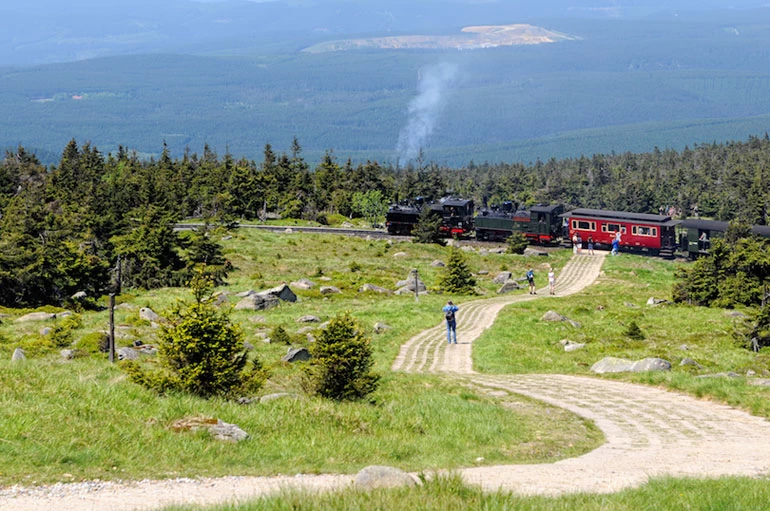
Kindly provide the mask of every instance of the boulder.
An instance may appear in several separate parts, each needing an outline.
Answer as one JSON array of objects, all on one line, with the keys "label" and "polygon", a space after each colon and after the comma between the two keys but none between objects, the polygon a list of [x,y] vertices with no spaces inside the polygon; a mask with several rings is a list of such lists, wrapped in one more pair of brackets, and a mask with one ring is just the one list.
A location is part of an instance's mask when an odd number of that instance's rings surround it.
[{"label": "boulder", "polygon": [[243,298],[235,305],[235,310],[266,310],[277,306],[281,303],[278,297],[271,295],[253,294]]},{"label": "boulder", "polygon": [[34,312],[22,316],[16,319],[15,322],[20,322],[43,321],[52,320],[56,318],[56,313],[38,312]]},{"label": "boulder", "polygon": [[379,334],[391,329],[391,327],[390,326],[386,324],[381,322],[376,322],[378,323],[375,323],[373,328],[374,332]]},{"label": "boulder", "polygon": [[71,360],[77,357],[78,351],[73,349],[62,349],[60,353],[63,359],[66,360]]},{"label": "boulder", "polygon": [[354,484],[357,487],[368,490],[382,488],[387,488],[410,487],[414,486],[418,483],[413,476],[395,467],[383,466],[368,466],[361,470],[355,477]]},{"label": "boulder", "polygon": [[540,321],[548,321],[555,322],[566,321],[569,319],[564,316],[555,312],[556,311],[549,310],[541,317]]},{"label": "boulder", "polygon": [[490,274],[488,270],[479,270],[476,275],[483,276]]},{"label": "boulder", "polygon": [[142,307],[139,311],[139,315],[140,319],[147,321],[153,322],[157,322],[161,319],[159,315],[152,310],[151,308],[147,307]]},{"label": "boulder", "polygon": [[398,252],[392,255],[395,258],[403,258],[408,256],[408,254],[404,252]]},{"label": "boulder", "polygon": [[320,318],[316,316],[312,315],[306,315],[298,318],[296,320],[297,323],[320,323]]},{"label": "boulder", "polygon": [[287,234],[289,234],[293,233],[293,229],[289,227],[287,227],[283,232]]},{"label": "boulder", "polygon": [[334,286],[322,286],[320,289],[320,293],[324,295],[334,294],[338,294],[342,292],[341,291],[340,289]]},{"label": "boulder", "polygon": [[14,351],[12,355],[11,359],[13,362],[17,362],[26,360],[25,351],[21,348],[17,347]]},{"label": "boulder", "polygon": [[282,356],[282,361],[291,363],[301,361],[305,361],[310,360],[311,356],[309,352],[306,348],[302,347],[300,348],[289,348],[287,353],[283,358]]},{"label": "boulder", "polygon": [[308,290],[314,288],[317,284],[311,280],[303,278],[297,281],[290,283],[290,286],[297,289]]},{"label": "boulder", "polygon": [[432,267],[444,267],[446,266],[444,262],[440,260],[435,260],[429,265]]},{"label": "boulder", "polygon": [[218,307],[226,303],[227,303],[228,299],[229,293],[225,291],[220,291],[222,292],[218,292],[213,295],[214,299],[213,305]]},{"label": "boulder", "polygon": [[374,292],[382,294],[389,294],[392,292],[385,288],[368,283],[365,283],[359,290],[359,292]]},{"label": "boulder", "polygon": [[656,306],[668,303],[667,300],[663,299],[653,298],[655,297],[650,297],[646,302],[648,306]]},{"label": "boulder", "polygon": [[247,439],[249,435],[236,425],[223,422],[219,419],[202,417],[187,417],[189,418],[180,419],[176,421],[171,425],[171,429],[176,432],[189,431],[207,430],[215,439],[225,441],[239,441]]},{"label": "boulder", "polygon": [[702,366],[694,360],[690,358],[684,357],[680,362],[679,366],[690,366],[698,368],[698,369],[702,369]]},{"label": "boulder", "polygon": [[527,247],[524,251],[523,255],[527,257],[536,256],[543,257],[547,257],[549,253],[543,250],[531,247]]},{"label": "boulder", "polygon": [[584,348],[585,347],[585,343],[577,343],[570,341],[566,341],[563,346],[564,346],[564,351],[567,352],[572,352],[577,351]]},{"label": "boulder", "polygon": [[609,373],[630,372],[667,371],[671,369],[671,365],[668,361],[658,358],[647,358],[635,362],[630,360],[611,357],[607,357],[595,363],[590,370],[599,374]]},{"label": "boulder", "polygon": [[137,360],[141,358],[141,355],[139,351],[133,348],[129,347],[121,347],[117,351],[118,360]]},{"label": "boulder", "polygon": [[72,300],[79,301],[83,300],[87,298],[87,293],[84,291],[80,291],[75,293],[70,297]]},{"label": "boulder", "polygon": [[39,334],[44,337],[49,335],[53,330],[51,327],[45,327],[39,330]]},{"label": "boulder", "polygon": [[517,290],[522,289],[518,282],[512,280],[508,280],[498,289],[497,293],[500,294],[508,293]]},{"label": "boulder", "polygon": [[307,334],[317,329],[317,327],[311,326],[307,326],[299,329],[298,329],[296,333],[301,335],[303,334]]},{"label": "boulder", "polygon": [[248,290],[236,294],[235,296],[241,298],[249,296],[256,294],[256,291],[252,290]]},{"label": "boulder", "polygon": [[624,302],[624,305],[629,308],[636,309],[637,309],[639,308],[640,307],[632,303],[628,302]]},{"label": "boulder", "polygon": [[263,296],[273,296],[283,301],[296,302],[297,298],[296,294],[291,290],[289,286],[285,284],[281,284],[281,285],[258,293],[256,294]]},{"label": "boulder", "polygon": [[498,284],[503,284],[512,278],[512,273],[509,271],[502,271],[493,279],[493,283]]}]

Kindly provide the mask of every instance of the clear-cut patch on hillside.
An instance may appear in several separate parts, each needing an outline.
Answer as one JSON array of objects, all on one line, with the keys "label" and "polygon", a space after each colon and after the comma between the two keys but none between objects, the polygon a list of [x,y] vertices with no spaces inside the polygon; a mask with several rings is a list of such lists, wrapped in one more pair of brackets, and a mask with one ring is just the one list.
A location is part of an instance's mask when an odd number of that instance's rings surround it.
[{"label": "clear-cut patch on hillside", "polygon": [[302,52],[316,53],[362,49],[452,49],[463,50],[470,49],[491,48],[503,46],[524,45],[551,43],[577,39],[577,37],[526,24],[513,24],[509,25],[471,26],[463,28],[460,34],[448,35],[411,35],[329,41],[306,48]]}]

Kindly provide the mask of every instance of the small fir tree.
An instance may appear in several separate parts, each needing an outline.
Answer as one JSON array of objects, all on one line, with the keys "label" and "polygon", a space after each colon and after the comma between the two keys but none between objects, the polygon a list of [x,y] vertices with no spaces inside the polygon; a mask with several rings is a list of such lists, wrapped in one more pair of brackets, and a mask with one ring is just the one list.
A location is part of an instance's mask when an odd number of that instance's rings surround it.
[{"label": "small fir tree", "polygon": [[466,294],[473,293],[476,281],[468,267],[467,261],[461,252],[456,248],[452,246],[448,261],[440,281],[440,288],[444,291],[449,293]]},{"label": "small fir tree", "polygon": [[371,344],[356,321],[346,312],[333,318],[327,328],[323,330],[311,348],[312,359],[305,369],[308,379],[310,392],[337,401],[362,399],[376,390],[380,377],[371,371],[373,363]]},{"label": "small fir tree", "polygon": [[216,309],[212,303],[211,293],[212,286],[210,277],[202,273],[197,273],[190,284],[194,297],[193,303],[182,303],[173,312],[170,325],[163,328],[158,341],[158,360],[160,371],[146,371],[134,361],[123,365],[133,381],[160,392],[175,390],[186,392],[202,397],[229,396],[238,393],[255,393],[268,377],[257,358],[247,369],[248,360],[243,341],[243,334],[239,327],[231,322],[227,314]]},{"label": "small fir tree", "polygon": [[426,205],[421,210],[418,220],[413,229],[414,241],[418,243],[434,243],[444,245],[444,241],[440,236],[439,229],[442,219],[440,216],[433,214],[430,207]]},{"label": "small fir tree", "polygon": [[513,254],[523,254],[527,247],[528,247],[529,243],[525,235],[521,233],[513,233],[508,237],[507,244],[507,252]]}]

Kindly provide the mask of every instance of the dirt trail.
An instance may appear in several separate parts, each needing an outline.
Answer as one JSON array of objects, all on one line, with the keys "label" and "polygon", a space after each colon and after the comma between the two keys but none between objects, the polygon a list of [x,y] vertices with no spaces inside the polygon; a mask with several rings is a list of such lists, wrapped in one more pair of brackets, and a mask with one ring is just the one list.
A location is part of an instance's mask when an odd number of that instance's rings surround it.
[{"label": "dirt trail", "polygon": [[[525,294],[492,298],[462,304],[457,345],[447,345],[443,323],[420,333],[403,346],[393,365],[393,370],[415,372],[446,372],[464,378],[484,392],[509,392],[528,396],[565,409],[594,421],[606,436],[606,443],[590,453],[551,464],[494,466],[463,469],[458,471],[468,483],[477,484],[488,490],[502,489],[525,494],[555,495],[575,491],[605,493],[643,484],[652,476],[710,476],[737,475],[753,476],[770,473],[770,422],[726,406],[655,388],[595,378],[560,375],[483,375],[472,372],[471,344],[493,321],[499,311],[508,304],[547,296],[547,290],[541,289],[536,296]],[[235,477],[193,480],[145,481],[123,484],[93,482],[55,485],[41,488],[13,488],[0,490],[0,509],[5,511],[40,510],[80,511],[153,509],[173,503],[207,504],[244,499],[273,492],[282,487],[328,490],[351,485],[353,475],[299,476],[293,477]],[[597,252],[596,256],[574,256],[557,277],[557,297],[573,293],[591,284],[598,276],[605,254]]]}]

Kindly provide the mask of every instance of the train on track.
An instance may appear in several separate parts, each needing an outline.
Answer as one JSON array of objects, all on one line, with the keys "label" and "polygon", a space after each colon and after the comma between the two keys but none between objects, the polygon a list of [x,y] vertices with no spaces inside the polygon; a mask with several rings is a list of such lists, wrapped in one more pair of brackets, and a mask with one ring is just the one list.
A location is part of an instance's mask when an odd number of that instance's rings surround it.
[{"label": "train on track", "polygon": [[[430,214],[441,218],[439,232],[448,237],[474,237],[481,241],[504,241],[513,234],[521,234],[534,244],[557,244],[568,245],[577,237],[584,246],[590,240],[597,249],[608,249],[616,237],[620,244],[620,250],[672,257],[678,254],[694,258],[708,253],[711,239],[723,236],[728,227],[729,223],[694,218],[681,220],[664,215],[581,208],[566,211],[563,205],[539,205],[528,208],[518,207],[507,201],[498,207],[484,208],[474,215],[474,201],[449,197],[436,203],[419,202],[411,205],[395,205],[390,207],[386,216],[386,226],[388,233],[396,235],[409,235],[417,224],[423,208],[430,208]],[[753,226],[750,231],[754,234],[770,238],[770,226]]]}]

